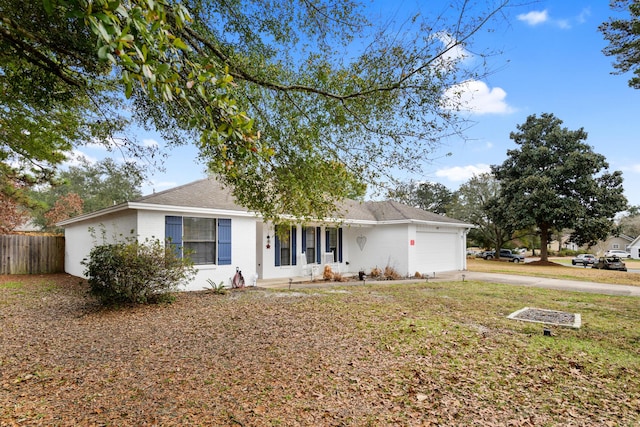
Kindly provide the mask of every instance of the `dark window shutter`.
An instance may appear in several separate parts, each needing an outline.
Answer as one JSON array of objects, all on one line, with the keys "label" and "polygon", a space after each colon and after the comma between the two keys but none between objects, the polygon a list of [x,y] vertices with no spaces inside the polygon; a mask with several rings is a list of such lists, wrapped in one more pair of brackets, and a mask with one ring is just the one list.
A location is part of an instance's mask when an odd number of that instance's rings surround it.
[{"label": "dark window shutter", "polygon": [[330,233],[328,229],[326,229],[325,232],[325,252],[329,252],[330,250]]},{"label": "dark window shutter", "polygon": [[338,261],[341,262],[343,261],[343,247],[342,242],[343,234],[343,230],[344,229],[340,228],[338,230],[338,256]]},{"label": "dark window shutter", "polygon": [[275,265],[276,267],[281,265],[280,242],[277,232],[274,232],[274,236],[275,242],[274,241],[275,257]]},{"label": "dark window shutter", "polygon": [[232,250],[231,227],[231,219],[218,219],[218,234],[217,238],[218,250],[218,265],[231,265],[232,259]]},{"label": "dark window shutter", "polygon": [[302,234],[301,238],[302,242],[302,249],[306,254],[306,247],[307,249],[306,240],[306,235],[307,227],[302,227]]},{"label": "dark window shutter", "polygon": [[320,264],[322,263],[322,259],[321,240],[321,228],[317,226],[316,231],[316,255],[317,263]]},{"label": "dark window shutter", "polygon": [[165,216],[165,236],[166,244],[170,244],[173,249],[178,256],[182,257],[182,216]]},{"label": "dark window shutter", "polygon": [[291,231],[291,241],[292,259],[291,264],[295,266],[296,265],[297,257],[297,237],[296,239],[297,233],[297,228],[296,226],[292,226]]}]

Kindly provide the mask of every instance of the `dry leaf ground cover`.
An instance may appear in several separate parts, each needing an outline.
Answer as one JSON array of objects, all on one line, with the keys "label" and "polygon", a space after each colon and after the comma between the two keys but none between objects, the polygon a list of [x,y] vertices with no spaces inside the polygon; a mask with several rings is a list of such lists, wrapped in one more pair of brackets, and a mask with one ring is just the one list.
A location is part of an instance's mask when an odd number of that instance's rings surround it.
[{"label": "dry leaf ground cover", "polygon": [[[218,295],[205,292],[180,293],[173,304],[103,309],[86,295],[87,285],[67,275],[0,276],[0,425],[89,426],[199,425],[208,426],[473,426],[638,425],[640,421],[640,312],[638,299],[565,292],[474,282],[423,283],[395,285],[376,284],[294,291],[250,289]],[[584,325],[580,330],[553,328],[551,337],[543,335],[541,325],[506,319],[507,314],[526,306],[581,313]]]}]

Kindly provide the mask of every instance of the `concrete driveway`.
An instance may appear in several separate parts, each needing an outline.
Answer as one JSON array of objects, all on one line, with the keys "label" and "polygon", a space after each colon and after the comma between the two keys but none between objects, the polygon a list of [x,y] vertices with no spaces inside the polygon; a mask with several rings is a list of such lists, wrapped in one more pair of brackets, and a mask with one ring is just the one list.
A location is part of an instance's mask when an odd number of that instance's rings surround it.
[{"label": "concrete driveway", "polygon": [[604,294],[611,295],[640,297],[640,286],[635,286],[611,284],[559,279],[504,274],[476,272],[465,271],[463,272],[457,272],[441,273],[440,277],[436,277],[436,280],[441,280],[447,278],[454,281],[463,280],[463,274],[465,280],[483,281],[521,286],[537,287],[560,290]]}]

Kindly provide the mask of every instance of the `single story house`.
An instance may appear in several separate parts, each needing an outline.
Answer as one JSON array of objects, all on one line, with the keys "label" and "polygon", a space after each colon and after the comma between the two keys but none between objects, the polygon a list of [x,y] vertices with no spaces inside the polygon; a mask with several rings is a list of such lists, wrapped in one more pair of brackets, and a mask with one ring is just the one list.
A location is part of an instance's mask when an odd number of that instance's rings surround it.
[{"label": "single story house", "polygon": [[631,257],[633,258],[640,259],[640,235],[639,235],[628,245],[627,250],[631,253]]},{"label": "single story house", "polygon": [[615,236],[611,235],[606,239],[597,243],[597,244],[591,247],[591,249],[597,256],[603,255],[606,251],[611,250],[622,250],[629,251],[630,246],[634,239],[629,236],[622,234]]},{"label": "single story house", "polygon": [[198,272],[195,279],[187,286],[187,290],[201,290],[209,285],[208,280],[229,285],[237,269],[241,270],[248,285],[257,280],[282,279],[320,275],[327,263],[335,273],[354,274],[362,270],[368,272],[373,268],[393,267],[400,275],[429,274],[466,269],[466,236],[472,225],[392,201],[362,202],[347,200],[339,206],[340,216],[292,226],[276,231],[274,224],[263,221],[259,215],[235,203],[230,191],[213,178],[208,178],[60,222],[65,231],[65,272],[77,276],[83,276],[82,260],[88,256],[93,246],[103,243],[101,238],[111,241],[134,235],[141,241],[154,238],[166,241],[182,253],[188,250]]}]

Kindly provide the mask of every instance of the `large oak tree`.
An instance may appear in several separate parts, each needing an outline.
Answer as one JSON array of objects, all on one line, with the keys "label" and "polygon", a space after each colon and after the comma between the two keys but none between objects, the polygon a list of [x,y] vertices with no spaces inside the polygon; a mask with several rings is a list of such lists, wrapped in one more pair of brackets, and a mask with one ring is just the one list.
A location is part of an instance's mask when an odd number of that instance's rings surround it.
[{"label": "large oak tree", "polygon": [[[425,161],[442,136],[460,132],[463,127],[455,113],[457,101],[443,98],[448,88],[483,75],[487,51],[471,51],[473,37],[503,12],[509,0],[490,2],[459,1],[425,5],[426,16],[416,14],[396,23],[389,19],[375,25],[363,15],[363,6],[349,0],[221,1],[217,0],[153,1],[129,0],[47,0],[28,2],[5,0],[1,9],[0,39],[3,49],[2,73],[8,86],[10,73],[19,94],[19,107],[28,112],[29,125],[36,129],[41,118],[63,128],[38,140],[56,156],[42,161],[55,166],[71,144],[95,133],[104,138],[123,123],[118,104],[126,98],[133,119],[158,130],[173,144],[195,143],[207,167],[233,188],[237,201],[269,218],[286,212],[299,217],[324,217],[334,209],[334,202],[365,183],[378,183],[398,169],[414,169]],[[34,80],[19,73],[25,68],[47,84],[47,89],[30,97],[28,89]],[[20,126],[13,126],[13,134],[32,140]],[[15,146],[9,136],[2,135],[2,148]],[[56,116],[65,112],[71,115],[65,126]],[[16,154],[16,149],[10,148],[2,160]]]},{"label": "large oak tree", "polygon": [[585,143],[588,134],[581,128],[573,131],[561,126],[563,122],[552,114],[544,113],[539,117],[531,114],[523,124],[517,126],[518,132],[511,132],[510,137],[520,148],[507,151],[507,159],[500,165],[493,165],[492,170],[501,187],[499,204],[505,216],[505,221],[515,229],[524,229],[535,225],[539,231],[541,240],[541,260],[548,260],[547,246],[553,230],[572,229],[571,240],[580,245],[591,245],[606,237],[615,227],[613,220],[615,215],[626,208],[627,202],[623,194],[621,171],[609,172],[605,157],[594,152],[591,146]]},{"label": "large oak tree", "polygon": [[606,55],[615,57],[616,61],[613,67],[617,69],[617,74],[622,74],[628,72],[632,72],[633,76],[629,79],[629,86],[636,89],[640,88],[640,4],[635,0],[612,0],[610,3],[613,10],[624,13],[625,17],[612,18],[607,22],[600,25],[599,30],[603,33],[605,40],[610,44],[602,50]]}]

